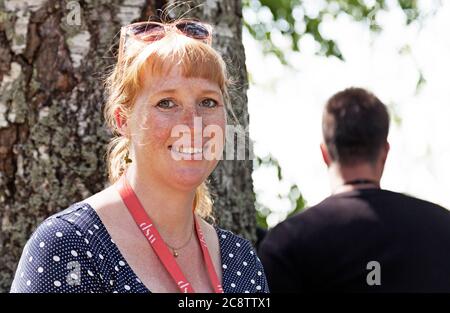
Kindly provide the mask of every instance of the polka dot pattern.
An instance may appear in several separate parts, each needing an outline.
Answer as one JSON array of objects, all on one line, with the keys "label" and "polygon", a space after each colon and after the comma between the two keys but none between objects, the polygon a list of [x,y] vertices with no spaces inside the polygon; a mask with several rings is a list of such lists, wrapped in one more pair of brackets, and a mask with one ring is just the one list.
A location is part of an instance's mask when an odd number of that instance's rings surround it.
[{"label": "polka dot pattern", "polygon": [[[250,242],[242,238],[235,235],[229,231],[218,229],[219,241],[221,250],[222,260],[223,285],[225,293],[233,293],[231,292],[244,293],[269,292],[268,286],[262,265],[257,255]],[[261,272],[261,276],[257,274]]]},{"label": "polka dot pattern", "polygon": [[[18,266],[10,292],[33,293],[151,293],[136,275],[120,252],[97,214],[87,203],[79,202],[71,206],[67,209],[50,217],[39,226],[26,245]],[[269,292],[262,265],[250,242],[229,232],[216,227],[221,252],[223,289],[227,293],[244,293]]]}]

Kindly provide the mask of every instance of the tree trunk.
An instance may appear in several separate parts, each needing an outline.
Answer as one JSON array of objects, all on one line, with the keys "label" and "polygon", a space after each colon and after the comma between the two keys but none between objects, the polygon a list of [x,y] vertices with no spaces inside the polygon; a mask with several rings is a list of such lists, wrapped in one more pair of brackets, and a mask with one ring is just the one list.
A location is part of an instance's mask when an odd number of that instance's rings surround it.
[{"label": "tree trunk", "polygon": [[[104,156],[106,144],[111,135],[104,125],[102,110],[104,101],[102,81],[108,69],[114,64],[120,26],[135,21],[145,20],[164,6],[166,1],[151,0],[77,1],[33,0],[28,1],[6,0],[0,2],[0,218],[0,292],[8,291],[23,247],[32,232],[43,219],[108,186]],[[190,1],[192,7],[204,2],[200,7],[192,10],[190,14],[215,25],[214,47],[220,52],[231,66],[230,70],[239,88],[232,96],[233,107],[244,129],[248,124],[246,98],[247,82],[244,51],[241,39],[241,1],[208,0],[204,1]],[[212,192],[216,195],[215,210],[219,225],[254,240],[255,236],[254,197],[251,177],[252,161],[222,161],[211,177]]]}]

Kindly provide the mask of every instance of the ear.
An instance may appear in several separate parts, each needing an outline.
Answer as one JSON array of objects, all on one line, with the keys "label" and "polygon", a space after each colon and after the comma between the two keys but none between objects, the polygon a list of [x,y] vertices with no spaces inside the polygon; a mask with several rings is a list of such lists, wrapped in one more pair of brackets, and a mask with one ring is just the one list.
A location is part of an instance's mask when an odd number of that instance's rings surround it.
[{"label": "ear", "polygon": [[117,108],[114,113],[115,121],[118,128],[118,132],[122,135],[125,136],[127,133],[128,128],[127,130],[128,124],[127,126],[127,121],[124,116],[122,112],[124,112],[119,108]]},{"label": "ear", "polygon": [[325,144],[323,143],[321,143],[320,146],[320,148],[322,155],[324,163],[329,167],[331,166],[332,161],[329,154],[328,150]]},{"label": "ear", "polygon": [[382,157],[381,155],[382,159],[383,165],[385,164],[388,154],[390,150],[390,145],[388,141],[387,140],[382,150]]}]

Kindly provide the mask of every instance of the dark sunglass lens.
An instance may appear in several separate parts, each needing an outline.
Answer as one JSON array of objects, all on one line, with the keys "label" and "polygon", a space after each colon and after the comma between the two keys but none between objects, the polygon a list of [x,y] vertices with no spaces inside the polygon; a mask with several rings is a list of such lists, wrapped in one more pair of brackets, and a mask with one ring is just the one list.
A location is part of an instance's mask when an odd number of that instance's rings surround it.
[{"label": "dark sunglass lens", "polygon": [[151,23],[144,23],[142,24],[138,24],[131,27],[130,30],[132,34],[141,37],[153,34],[154,33],[158,33],[163,31],[164,29],[162,25]]},{"label": "dark sunglass lens", "polygon": [[178,29],[188,36],[198,39],[206,39],[210,34],[206,27],[200,24],[189,22],[183,22],[185,23],[180,23],[176,25]]}]

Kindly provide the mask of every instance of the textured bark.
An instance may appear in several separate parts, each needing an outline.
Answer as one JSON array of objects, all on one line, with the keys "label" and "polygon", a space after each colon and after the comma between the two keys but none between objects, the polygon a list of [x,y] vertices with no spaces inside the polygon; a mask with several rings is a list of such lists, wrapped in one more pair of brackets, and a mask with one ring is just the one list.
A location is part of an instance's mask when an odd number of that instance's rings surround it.
[{"label": "textured bark", "polygon": [[[117,36],[120,26],[135,21],[144,20],[164,5],[166,1],[124,0],[103,1],[99,0],[72,1],[38,0],[22,1],[17,0],[0,0],[0,217],[0,291],[8,291],[23,247],[33,230],[46,217],[106,187],[107,179],[104,156],[106,144],[111,135],[104,125],[102,110],[104,99],[102,81],[106,72],[115,61],[114,52],[117,47]],[[241,40],[241,27],[242,21],[240,1],[208,1],[190,1],[192,6],[203,3],[200,7],[193,10],[190,15],[208,21],[216,26],[214,45],[231,66],[230,70],[239,87],[232,95],[233,105],[243,127],[248,125],[246,98],[247,82],[244,51]],[[255,239],[254,198],[251,179],[252,161],[223,161],[212,175],[211,186],[216,197],[215,206],[217,219],[220,225],[253,240]],[[77,17],[72,15],[73,9],[79,4],[81,25],[73,25]]]}]

